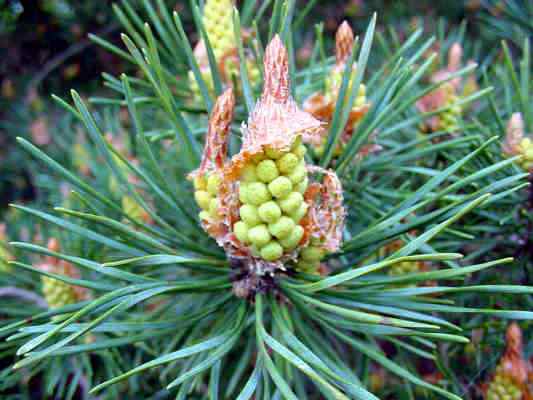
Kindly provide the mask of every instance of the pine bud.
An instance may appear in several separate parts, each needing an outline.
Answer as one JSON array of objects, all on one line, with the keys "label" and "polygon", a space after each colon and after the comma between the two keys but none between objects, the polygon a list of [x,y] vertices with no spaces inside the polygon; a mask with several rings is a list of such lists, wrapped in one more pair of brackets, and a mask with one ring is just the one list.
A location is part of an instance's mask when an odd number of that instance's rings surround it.
[{"label": "pine bud", "polygon": [[496,370],[496,373],[492,381],[489,385],[487,391],[487,400],[523,400],[522,391],[519,386],[513,382],[512,378],[506,375],[500,365]]},{"label": "pine bud", "polygon": [[417,107],[419,111],[424,113],[431,112],[447,107],[445,110],[429,118],[422,127],[423,131],[431,132],[440,131],[445,131],[451,133],[456,132],[460,127],[461,118],[464,111],[461,105],[458,105],[460,89],[462,82],[461,78],[450,79],[452,75],[460,69],[463,51],[460,43],[453,43],[448,52],[448,65],[444,68],[434,73],[431,77],[431,82],[435,84],[442,84],[437,88],[426,95],[417,102]]},{"label": "pine bud", "polygon": [[296,185],[297,184],[301,182],[306,178],[307,174],[306,167],[305,169],[305,165],[302,161],[288,176],[288,177],[292,184]]},{"label": "pine bud", "polygon": [[250,243],[249,236],[248,237],[249,229],[249,225],[245,224],[247,223],[243,221],[239,221],[234,225],[233,230],[238,240],[243,243],[246,244]]},{"label": "pine bud", "polygon": [[291,233],[295,227],[295,222],[290,218],[286,216],[283,216],[273,223],[269,224],[268,228],[270,233],[274,236],[279,239],[284,239],[288,237]]},{"label": "pine bud", "polygon": [[205,178],[205,176],[198,176],[194,178],[193,183],[195,189],[198,190],[207,190],[207,181]]},{"label": "pine bud", "polygon": [[303,159],[307,151],[306,147],[302,144],[299,144],[298,146],[293,149],[293,154],[294,154],[301,160]]},{"label": "pine bud", "polygon": [[[265,50],[265,83],[262,95],[243,130],[243,143],[240,153],[227,160],[227,143],[234,106],[233,90],[228,90],[217,100],[210,118],[205,147],[200,168],[189,176],[195,183],[195,199],[204,213],[209,200],[209,218],[202,219],[203,228],[218,241],[229,255],[243,259],[249,274],[258,274],[257,282],[261,280],[260,276],[292,268],[303,270],[299,265],[305,265],[306,272],[317,273],[321,260],[328,252],[335,251],[340,243],[344,213],[340,183],[333,172],[310,166],[305,163],[304,157],[306,150],[302,143],[303,139],[309,140],[321,132],[321,123],[308,114],[300,110],[290,95],[288,64],[288,55],[277,35]],[[313,172],[321,175],[321,183],[309,183]],[[213,208],[219,211],[216,217],[212,215]]]},{"label": "pine bud", "polygon": [[308,177],[306,176],[302,181],[297,184],[295,188],[297,192],[303,195],[306,191],[308,187],[309,181]]},{"label": "pine bud", "polygon": [[290,193],[290,194],[278,201],[280,207],[283,212],[289,215],[299,209],[302,205],[304,201],[303,195],[299,191],[295,191]]},{"label": "pine bud", "polygon": [[522,332],[516,323],[511,323],[508,328],[506,333],[507,345],[505,352],[499,363],[493,376],[486,389],[486,400],[524,400],[532,398],[533,394],[529,389],[528,384],[528,380],[529,368],[527,363],[523,358]]},{"label": "pine bud", "polygon": [[212,198],[211,194],[204,190],[197,190],[194,194],[195,199],[197,203],[202,210],[208,210],[210,205],[210,202]]},{"label": "pine bud", "polygon": [[309,208],[309,205],[305,203],[302,203],[297,210],[289,214],[290,218],[296,223],[298,224],[305,216],[306,215]]},{"label": "pine bud", "polygon": [[316,274],[320,266],[320,261],[316,260],[312,261],[306,261],[302,259],[300,259],[297,263],[295,268],[299,271],[307,273]]},{"label": "pine bud", "polygon": [[250,183],[258,180],[258,177],[256,172],[256,168],[255,164],[251,163],[249,164],[248,164],[242,169],[241,174],[241,182]]},{"label": "pine bud", "polygon": [[58,280],[52,278],[46,277],[42,277],[42,290],[46,300],[50,308],[59,308],[71,304],[78,302],[76,292],[75,292],[72,286]]},{"label": "pine bud", "polygon": [[210,174],[207,180],[207,189],[208,193],[212,196],[216,196],[218,193],[221,181],[220,175],[216,174]]},{"label": "pine bud", "polygon": [[301,225],[296,225],[292,230],[288,236],[280,241],[280,244],[287,250],[292,250],[298,246],[304,235],[304,230]]},{"label": "pine bud", "polygon": [[256,172],[257,170],[257,177],[263,182],[268,184],[274,180],[279,177],[279,172],[275,162],[271,159],[266,159],[257,164]]},{"label": "pine bud", "polygon": [[502,151],[504,155],[510,157],[519,155],[523,157],[518,162],[521,167],[526,171],[533,172],[533,142],[531,138],[525,136],[525,126],[521,113],[514,113],[508,123],[505,140],[502,145]]},{"label": "pine bud", "polygon": [[[345,20],[337,30],[336,37],[336,63],[325,81],[325,90],[323,93],[317,92],[310,96],[304,104],[304,109],[325,122],[329,124],[332,120],[342,84],[344,72],[346,68],[346,64],[350,58],[354,42],[354,34],[349,24]],[[362,82],[359,86],[345,129],[337,146],[334,150],[333,156],[339,156],[350,139],[358,123],[367,112],[370,106],[366,97],[366,87]],[[315,152],[319,157],[323,154],[327,140],[327,136],[323,136],[320,141],[313,143]],[[357,70],[357,66],[354,62],[349,80],[346,93],[351,93],[353,89],[353,79]],[[379,147],[373,147],[376,151]]]},{"label": "pine bud", "polygon": [[241,206],[239,210],[241,219],[250,227],[253,227],[261,223],[261,219],[259,215],[257,207],[254,206],[249,204],[245,204]]}]

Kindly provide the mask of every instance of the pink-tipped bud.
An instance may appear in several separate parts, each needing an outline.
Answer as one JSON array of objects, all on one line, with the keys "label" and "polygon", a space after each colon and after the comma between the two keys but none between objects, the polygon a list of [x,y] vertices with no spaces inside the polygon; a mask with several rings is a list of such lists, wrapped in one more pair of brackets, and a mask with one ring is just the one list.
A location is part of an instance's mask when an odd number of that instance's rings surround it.
[{"label": "pink-tipped bud", "polygon": [[336,61],[337,65],[342,65],[347,61],[351,54],[353,46],[354,40],[354,34],[348,22],[344,21],[340,26],[337,31],[336,36]]},{"label": "pink-tipped bud", "polygon": [[450,72],[454,72],[458,70],[459,70],[462,61],[463,51],[462,47],[459,43],[455,42],[451,47],[449,50],[448,55],[448,69]]},{"label": "pink-tipped bud", "polygon": [[521,113],[514,113],[511,117],[507,125],[506,134],[505,140],[502,145],[502,150],[506,155],[511,156],[517,155],[519,151],[518,147],[520,143],[524,136],[524,122]]},{"label": "pink-tipped bud", "polygon": [[55,238],[50,238],[48,241],[47,246],[48,250],[55,252],[58,252],[60,249],[59,241]]},{"label": "pink-tipped bud", "polygon": [[290,94],[290,86],[288,52],[277,34],[268,45],[265,51],[264,64],[264,83],[263,94],[249,117],[247,128],[243,136],[243,150],[252,154],[261,151],[262,147],[267,146],[278,149],[289,149],[299,133],[303,135],[305,140],[311,140],[322,128],[322,123],[300,109]]},{"label": "pink-tipped bud", "polygon": [[508,327],[506,333],[506,349],[501,361],[503,369],[507,375],[512,377],[515,382],[522,385],[526,383],[528,378],[528,371],[529,369],[527,364],[523,357],[523,349],[522,332],[517,323],[513,322]]},{"label": "pink-tipped bud", "polygon": [[286,102],[288,100],[290,93],[290,81],[289,74],[288,53],[279,36],[280,35],[276,35],[269,44],[265,50],[264,63],[264,77],[265,81],[263,91],[263,97],[271,97],[276,101],[282,103]]}]

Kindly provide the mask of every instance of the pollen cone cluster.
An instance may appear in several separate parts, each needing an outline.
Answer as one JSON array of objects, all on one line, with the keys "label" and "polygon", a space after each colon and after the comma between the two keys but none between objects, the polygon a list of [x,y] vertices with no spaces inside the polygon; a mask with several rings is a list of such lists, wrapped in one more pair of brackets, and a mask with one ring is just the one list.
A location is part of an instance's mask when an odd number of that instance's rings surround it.
[{"label": "pollen cone cluster", "polygon": [[519,327],[516,323],[512,323],[507,330],[507,347],[505,352],[496,369],[495,373],[492,378],[486,389],[485,400],[533,400],[533,393],[529,390],[528,383],[528,376],[532,373],[523,357],[522,340],[522,333]]},{"label": "pollen cone cluster", "polygon": [[[42,284],[42,290],[45,298],[50,308],[58,308],[84,300],[88,298],[88,294],[85,288],[74,286],[51,277],[46,276],[42,276],[41,280]],[[49,257],[38,267],[43,271],[72,278],[80,278],[80,273],[73,265],[63,260],[58,260],[53,257]],[[55,252],[59,251],[59,245],[56,239],[50,239],[48,245],[48,249]]]},{"label": "pollen cone cluster", "polygon": [[445,83],[442,88],[443,92],[444,102],[443,106],[448,108],[440,114],[439,119],[439,123],[438,130],[449,132],[456,132],[459,128],[459,123],[462,113],[462,107],[458,104],[459,96],[456,95],[455,90],[451,84]]},{"label": "pollen cone cluster", "polygon": [[521,113],[514,113],[512,116],[507,126],[507,131],[505,140],[502,146],[502,150],[505,156],[511,157],[519,155],[523,157],[518,162],[521,167],[526,171],[533,172],[533,140],[529,137],[525,137],[525,128],[523,119]]},{"label": "pollen cone cluster", "polygon": [[[344,72],[352,52],[354,41],[353,31],[345,20],[341,25],[336,34],[336,63],[326,79],[325,86],[325,91],[316,93],[309,97],[304,104],[304,109],[317,118],[329,124],[334,116],[335,109],[342,83]],[[351,111],[344,131],[340,141],[333,155],[337,156],[341,153],[344,147],[351,137],[358,123],[367,112],[370,106],[366,97],[366,86],[361,83]],[[315,146],[315,151],[319,156],[323,154],[327,138],[324,136],[317,146]],[[346,93],[349,94],[353,86],[353,79],[357,70],[357,66],[355,63],[352,68],[352,73]],[[377,150],[377,146],[370,145],[362,151],[366,153]]]},{"label": "pollen cone cluster", "polygon": [[[227,160],[227,143],[235,102],[233,91],[229,88],[217,101],[210,119],[205,148],[200,168],[191,174],[195,189],[195,199],[202,210],[199,215],[204,228],[225,249],[229,256],[245,260],[247,264],[259,271],[285,270],[288,266],[309,272],[316,272],[324,255],[337,249],[340,243],[344,213],[342,205],[342,190],[335,174],[306,164],[304,157],[306,150],[302,140],[311,141],[320,134],[321,123],[310,115],[300,110],[290,95],[290,86],[288,68],[288,54],[277,35],[268,46],[265,53],[265,84],[263,93],[250,116],[247,125],[243,127],[243,147],[231,160]],[[322,183],[311,183],[313,174],[322,174]]]},{"label": "pollen cone cluster", "polygon": [[304,231],[299,224],[307,212],[309,205],[305,202],[303,197],[308,185],[308,175],[303,157],[306,151],[304,146],[297,140],[289,151],[280,151],[269,147],[262,153],[257,153],[243,166],[239,181],[239,198],[241,205],[239,212],[239,220],[234,225],[234,232],[238,240],[244,244],[251,246],[253,252],[268,261],[277,261],[285,251],[295,249],[303,237]]},{"label": "pollen cone cluster", "polygon": [[199,214],[200,219],[205,221],[218,219],[219,198],[218,193],[221,181],[220,175],[216,173],[207,174],[203,176],[198,176],[194,178],[194,185],[195,191],[194,195],[196,203],[202,210]]},{"label": "pollen cone cluster", "polygon": [[[446,68],[438,71],[431,77],[431,83],[442,83],[437,89],[429,93],[417,102],[417,108],[423,113],[436,111],[442,108],[446,109],[429,118],[422,127],[423,132],[434,132],[438,131],[453,132],[458,131],[463,111],[462,106],[457,104],[460,98],[459,92],[462,84],[460,77],[448,80],[453,73],[460,69],[463,49],[458,43],[454,43],[450,48],[448,55],[448,64]],[[476,83],[468,80],[469,86],[465,86],[464,90],[476,90],[472,86]]]},{"label": "pollen cone cluster", "polygon": [[[235,0],[207,0],[204,7],[203,14],[203,22],[216,62],[217,60],[220,75],[224,84],[231,86],[235,77],[239,77],[239,59],[237,51],[237,45],[234,32],[233,11],[235,4]],[[200,41],[195,48],[194,53],[203,79],[210,94],[214,94],[214,83],[211,74],[206,47],[204,42]],[[253,58],[248,54],[246,58],[246,67],[250,81],[252,85],[258,82],[260,78],[260,72]],[[194,101],[199,101],[202,97],[199,85],[192,71],[189,71],[189,76],[190,88],[193,94]]]},{"label": "pollen cone cluster", "polygon": [[236,48],[233,19],[233,9],[235,5],[235,0],[207,0],[205,4],[203,16],[203,22],[215,56],[218,60],[227,53]]},{"label": "pollen cone cluster", "polygon": [[523,400],[522,392],[519,386],[515,384],[511,378],[503,373],[503,368],[500,366],[497,367],[496,372],[492,382],[490,383],[486,398],[488,400]]}]

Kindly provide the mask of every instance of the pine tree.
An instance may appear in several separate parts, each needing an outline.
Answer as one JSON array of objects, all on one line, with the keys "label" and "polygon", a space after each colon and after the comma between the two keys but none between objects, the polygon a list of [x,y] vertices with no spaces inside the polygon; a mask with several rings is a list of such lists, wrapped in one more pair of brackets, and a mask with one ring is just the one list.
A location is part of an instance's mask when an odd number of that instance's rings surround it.
[{"label": "pine tree", "polygon": [[[0,337],[8,338],[5,349],[19,357],[11,369],[1,372],[11,383],[21,379],[19,372],[39,373],[44,368],[74,371],[72,378],[47,375],[48,390],[74,393],[80,386],[110,398],[199,398],[374,399],[365,376],[371,362],[403,382],[448,399],[460,399],[463,393],[452,383],[434,384],[414,373],[414,359],[439,360],[438,344],[465,346],[469,339],[457,321],[467,326],[469,315],[530,320],[533,316],[521,302],[533,292],[531,286],[469,281],[495,266],[514,266],[508,252],[492,252],[475,239],[480,230],[489,238],[509,202],[512,209],[528,175],[517,168],[521,156],[504,157],[498,137],[486,137],[493,124],[500,124],[501,116],[490,112],[492,87],[452,97],[443,107],[427,110],[416,106],[424,97],[472,74],[475,65],[455,66],[438,79],[430,79],[435,55],[424,58],[433,41],[417,30],[385,58],[371,59],[376,16],[372,18],[360,44],[359,38],[338,41],[337,60],[327,57],[320,28],[309,64],[296,68],[294,20],[298,15],[294,2],[274,1],[269,22],[264,24],[265,7],[254,8],[255,1],[244,1],[241,14],[233,8],[231,17],[238,82],[224,80],[208,19],[193,0],[193,17],[207,55],[207,64],[199,65],[178,13],[170,14],[162,1],[144,2],[149,25],[125,3],[116,9],[127,32],[122,36],[127,52],[97,38],[93,39],[132,63],[140,72],[134,76],[103,76],[116,95],[109,99],[96,98],[90,108],[74,90],[71,102],[57,100],[82,126],[87,137],[80,140],[84,163],[66,168],[25,139],[18,139],[22,147],[72,188],[72,196],[51,211],[20,205],[12,206],[55,230],[70,245],[52,248],[29,242],[10,243],[24,258],[10,262],[11,267],[42,279],[92,294],[0,325]],[[419,127],[434,115],[446,119],[446,110],[467,107],[477,110],[453,121],[455,135],[437,130],[420,136]],[[310,115],[300,104],[318,92],[328,96],[330,113]],[[75,266],[80,276],[34,267],[29,256]],[[512,296],[521,305],[503,309],[487,306],[491,294]],[[260,71],[256,76],[248,67],[251,53]],[[117,105],[128,111],[127,123],[120,122]],[[243,40],[242,26],[250,26],[252,40]],[[392,345],[399,356],[391,358],[383,348]],[[429,264],[432,268],[402,268],[415,263]],[[339,31],[342,40],[350,28],[347,23]],[[190,103],[197,96],[201,105]]]}]

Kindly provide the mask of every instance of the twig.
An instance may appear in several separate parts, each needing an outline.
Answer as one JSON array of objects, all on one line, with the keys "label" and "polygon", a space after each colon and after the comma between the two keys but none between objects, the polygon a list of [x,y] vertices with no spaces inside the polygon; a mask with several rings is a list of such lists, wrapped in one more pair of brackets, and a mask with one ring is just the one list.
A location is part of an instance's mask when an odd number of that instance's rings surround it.
[{"label": "twig", "polygon": [[30,291],[14,287],[0,287],[0,297],[15,297],[30,302],[32,302],[39,307],[44,308],[48,308],[48,305],[45,299],[38,295]]}]

